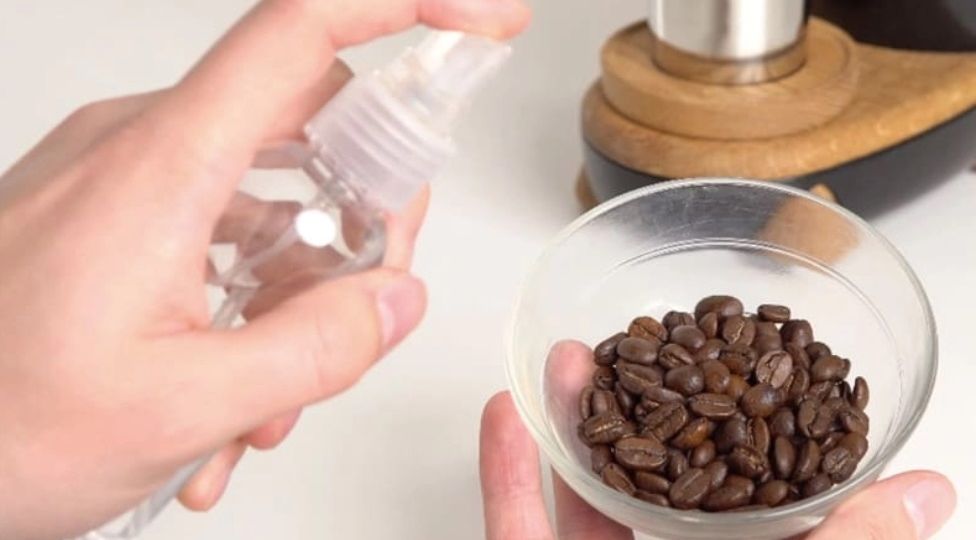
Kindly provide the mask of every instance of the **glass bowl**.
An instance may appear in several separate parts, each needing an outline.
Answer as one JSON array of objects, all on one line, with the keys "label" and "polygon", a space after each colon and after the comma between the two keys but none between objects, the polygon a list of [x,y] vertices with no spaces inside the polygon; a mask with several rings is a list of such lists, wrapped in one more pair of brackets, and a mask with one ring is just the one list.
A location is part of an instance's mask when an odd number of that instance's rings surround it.
[{"label": "glass bowl", "polygon": [[[549,462],[575,492],[609,518],[654,538],[784,538],[809,530],[845,499],[875,480],[913,432],[929,400],[937,369],[936,331],[928,300],[916,276],[896,249],[868,224],[845,209],[800,190],[774,183],[721,179],[671,181],[628,193],[597,207],[568,226],[544,252],[521,287],[508,347],[507,373],[518,411]],[[582,363],[551,352],[565,346],[564,340],[578,340],[591,346],[626,327],[636,315],[662,316],[671,309],[691,311],[698,299],[710,294],[730,294],[740,298],[748,311],[765,302],[791,306],[795,318],[810,319],[816,337],[853,362],[850,377],[865,376],[871,388],[869,450],[852,478],[815,497],[773,509],[721,514],[660,508],[607,488],[590,468],[589,452],[577,437],[579,390],[588,383],[593,367],[585,353]]]}]

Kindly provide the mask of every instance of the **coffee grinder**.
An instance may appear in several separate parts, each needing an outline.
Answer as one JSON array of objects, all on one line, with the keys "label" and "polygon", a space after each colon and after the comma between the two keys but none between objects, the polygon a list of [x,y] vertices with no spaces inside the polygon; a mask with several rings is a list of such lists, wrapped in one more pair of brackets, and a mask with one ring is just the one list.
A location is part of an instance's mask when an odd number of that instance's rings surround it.
[{"label": "coffee grinder", "polygon": [[602,74],[585,95],[582,107],[584,166],[578,184],[578,196],[586,207],[639,187],[666,180],[691,177],[742,177],[786,183],[812,190],[866,217],[891,208],[976,162],[976,5],[969,0],[648,0],[648,17],[612,34],[600,53]]}]

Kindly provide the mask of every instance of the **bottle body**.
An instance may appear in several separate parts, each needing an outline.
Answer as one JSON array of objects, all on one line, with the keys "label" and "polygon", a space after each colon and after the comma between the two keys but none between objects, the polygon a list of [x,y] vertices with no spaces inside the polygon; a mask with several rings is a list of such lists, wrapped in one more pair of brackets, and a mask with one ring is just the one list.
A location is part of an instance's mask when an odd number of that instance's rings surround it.
[{"label": "bottle body", "polygon": [[212,309],[214,327],[228,327],[242,323],[245,318],[267,310],[316,283],[376,266],[381,262],[385,247],[385,220],[382,212],[371,205],[354,189],[355,182],[336,173],[322,154],[312,152],[305,146],[293,145],[264,153],[258,164],[243,180],[215,230],[207,269],[208,299]]}]

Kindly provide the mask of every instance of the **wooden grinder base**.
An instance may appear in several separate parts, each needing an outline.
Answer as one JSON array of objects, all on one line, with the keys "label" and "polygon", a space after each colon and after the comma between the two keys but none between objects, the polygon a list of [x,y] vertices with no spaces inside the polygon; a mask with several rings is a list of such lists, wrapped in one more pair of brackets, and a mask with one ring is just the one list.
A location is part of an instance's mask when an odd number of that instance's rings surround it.
[{"label": "wooden grinder base", "polygon": [[[625,28],[610,38],[602,52],[603,77],[589,89],[582,107],[583,134],[587,144],[604,157],[632,171],[655,178],[730,176],[778,181],[792,179],[839,167],[901,144],[976,107],[976,53],[950,53],[897,50],[855,43],[844,32],[821,20],[812,19],[807,36],[808,59],[804,67],[784,79],[757,85],[735,86],[712,85],[677,79],[659,70],[651,60],[652,37],[643,22]],[[597,202],[583,173],[577,190],[579,199],[587,207]]]}]

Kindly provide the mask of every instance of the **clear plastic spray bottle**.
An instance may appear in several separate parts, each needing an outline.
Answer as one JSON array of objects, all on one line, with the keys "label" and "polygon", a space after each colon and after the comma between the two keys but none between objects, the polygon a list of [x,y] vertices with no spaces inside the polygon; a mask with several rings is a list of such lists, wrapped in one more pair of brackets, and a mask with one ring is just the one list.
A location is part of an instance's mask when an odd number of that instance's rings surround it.
[{"label": "clear plastic spray bottle", "polygon": [[[208,272],[209,293],[216,308],[212,324],[221,329],[239,324],[246,308],[263,309],[315,283],[379,265],[385,250],[385,215],[400,210],[417,195],[425,182],[435,177],[454,150],[451,134],[459,114],[474,91],[495,72],[511,52],[509,46],[486,38],[454,32],[433,31],[419,46],[407,50],[386,68],[352,79],[305,127],[306,143],[283,148],[259,158],[274,168],[256,169],[247,175],[217,227],[211,248]],[[135,539],[208,459],[203,459],[179,471],[166,485],[129,513],[98,530],[80,537],[84,540]]]}]

